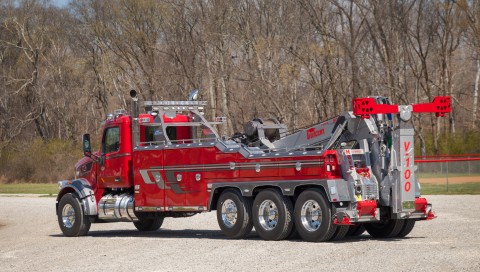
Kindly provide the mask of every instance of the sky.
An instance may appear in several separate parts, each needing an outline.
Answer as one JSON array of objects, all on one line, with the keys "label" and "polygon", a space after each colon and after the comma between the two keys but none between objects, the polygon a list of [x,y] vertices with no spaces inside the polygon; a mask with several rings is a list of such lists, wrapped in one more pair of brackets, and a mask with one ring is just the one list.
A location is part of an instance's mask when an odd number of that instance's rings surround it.
[{"label": "sky", "polygon": [[56,6],[62,8],[62,7],[66,7],[71,1],[72,0],[51,0],[51,3]]}]

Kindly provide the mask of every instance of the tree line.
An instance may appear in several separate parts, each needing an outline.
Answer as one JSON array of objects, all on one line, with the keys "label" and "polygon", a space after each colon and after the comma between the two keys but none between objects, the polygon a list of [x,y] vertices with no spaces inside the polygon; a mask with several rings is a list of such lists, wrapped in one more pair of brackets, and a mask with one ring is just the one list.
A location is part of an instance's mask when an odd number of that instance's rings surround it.
[{"label": "tree line", "polygon": [[0,152],[20,142],[30,144],[39,138],[45,142],[60,140],[76,142],[84,132],[99,134],[101,121],[116,108],[129,108],[128,90],[136,89],[142,100],[184,100],[191,89],[200,89],[201,99],[210,102],[209,115],[225,116],[229,119],[220,134],[230,135],[242,130],[245,122],[255,117],[275,117],[292,129],[304,127],[351,109],[352,98],[373,95],[386,96],[398,104],[429,102],[437,95],[452,95],[452,113],[446,118],[436,119],[433,114],[416,115],[413,122],[422,152],[442,153],[443,136],[452,135],[479,137],[467,132],[477,130],[479,125],[478,100],[480,77],[480,1],[460,0],[207,0],[198,1],[178,0],[150,1],[145,0],[73,1],[65,7],[57,7],[48,1],[22,0],[0,0]]}]

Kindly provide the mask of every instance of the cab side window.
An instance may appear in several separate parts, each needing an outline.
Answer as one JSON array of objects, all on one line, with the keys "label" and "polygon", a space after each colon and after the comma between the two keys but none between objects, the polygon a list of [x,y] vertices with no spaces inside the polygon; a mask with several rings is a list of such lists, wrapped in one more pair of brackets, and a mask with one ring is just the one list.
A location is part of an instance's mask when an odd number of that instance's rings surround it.
[{"label": "cab side window", "polygon": [[120,130],[119,127],[110,127],[112,128],[107,128],[104,135],[102,147],[102,153],[105,154],[115,152],[119,150],[120,144],[120,133],[119,135]]}]

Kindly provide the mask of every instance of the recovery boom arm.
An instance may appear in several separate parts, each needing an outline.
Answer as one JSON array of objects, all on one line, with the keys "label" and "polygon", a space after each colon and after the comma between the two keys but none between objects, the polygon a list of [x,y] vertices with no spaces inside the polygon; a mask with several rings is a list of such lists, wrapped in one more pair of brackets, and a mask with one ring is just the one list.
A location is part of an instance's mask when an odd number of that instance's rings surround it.
[{"label": "recovery boom arm", "polygon": [[[415,201],[419,194],[417,180],[415,176],[414,155],[414,130],[410,121],[413,112],[424,113],[435,113],[437,117],[443,117],[447,113],[451,111],[450,97],[446,96],[436,96],[431,103],[427,103],[407,105],[399,105],[389,104],[387,99],[375,97],[359,98],[353,99],[353,114],[365,120],[370,120],[374,122],[380,133],[376,139],[368,139],[373,150],[378,151],[371,153],[372,161],[377,159],[379,163],[380,171],[374,171],[375,175],[380,182],[380,204],[391,207],[393,217],[402,218],[409,216],[415,209]],[[398,117],[394,125],[392,114]]]}]

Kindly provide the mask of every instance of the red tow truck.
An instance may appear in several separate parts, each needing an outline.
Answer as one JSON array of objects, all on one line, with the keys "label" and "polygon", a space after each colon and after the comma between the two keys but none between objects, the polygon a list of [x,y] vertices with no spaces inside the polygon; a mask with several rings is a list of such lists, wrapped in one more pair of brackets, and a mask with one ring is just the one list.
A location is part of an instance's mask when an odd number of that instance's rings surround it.
[{"label": "red tow truck", "polygon": [[219,227],[226,236],[232,238],[245,238],[254,227],[257,234],[265,240],[282,240],[296,232],[305,241],[317,242],[341,239],[347,235],[359,235],[366,231],[375,238],[403,237],[409,234],[417,221],[433,219],[432,206],[420,194],[420,185],[415,176],[414,153],[414,133],[409,121],[413,112],[432,112],[442,117],[450,111],[450,97],[436,97],[432,103],[408,105],[394,105],[385,97],[357,98],[353,100],[353,110],[305,129],[289,133],[286,126],[273,119],[255,119],[245,124],[245,133],[237,133],[231,137],[220,137],[215,128],[225,122],[225,118],[219,116],[211,123],[204,118],[206,102],[194,100],[198,93],[193,93],[188,101],[144,101],[145,113],[139,113],[137,93],[131,90],[132,104],[131,115],[124,110],[117,110],[104,121],[100,151],[92,152],[89,133],[83,136],[84,157],[76,165],[76,178],[71,180],[60,181],[56,207],[60,228],[65,236],[87,235],[92,222],[107,222],[131,221],[139,231],[154,231],[160,228],[165,217],[185,217],[216,210]]}]

